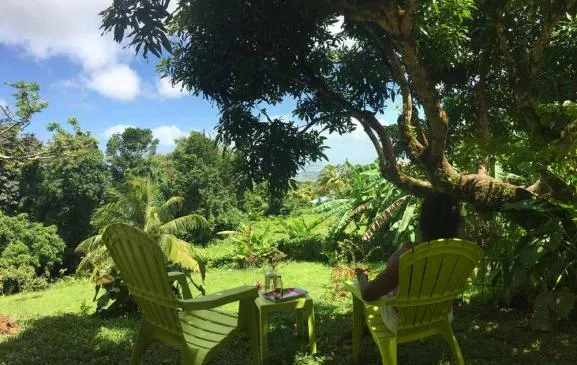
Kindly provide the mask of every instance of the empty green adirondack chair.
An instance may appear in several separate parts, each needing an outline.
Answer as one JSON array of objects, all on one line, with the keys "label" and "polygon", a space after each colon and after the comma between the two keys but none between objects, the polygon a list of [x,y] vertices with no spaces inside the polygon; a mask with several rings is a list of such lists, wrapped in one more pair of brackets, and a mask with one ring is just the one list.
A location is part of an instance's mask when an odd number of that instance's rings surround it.
[{"label": "empty green adirondack chair", "polygon": [[[371,302],[364,302],[357,282],[350,283],[348,287],[353,295],[353,362],[359,363],[360,344],[363,326],[365,321],[378,348],[384,365],[397,365],[397,344],[416,340],[438,334],[446,340],[451,349],[457,364],[464,365],[463,357],[449,320],[448,315],[453,301],[463,290],[469,277],[483,254],[482,249],[473,243],[458,239],[443,239],[420,244],[400,256],[399,273],[399,282],[396,296]],[[395,307],[398,311],[397,333],[392,333],[383,323],[380,307],[384,304]]]},{"label": "empty green adirondack chair", "polygon": [[[137,365],[148,343],[154,338],[180,350],[183,365],[203,364],[226,342],[237,329],[246,329],[249,335],[254,364],[259,364],[256,307],[254,301],[259,295],[255,287],[240,287],[193,299],[187,285],[184,273],[167,273],[164,258],[158,246],[143,231],[124,224],[114,224],[107,228],[103,237],[105,244],[143,315],[143,322],[135,346],[131,363]],[[221,312],[214,309],[225,304],[239,301],[239,315]],[[176,280],[183,288],[184,299],[176,298],[168,282]]]}]

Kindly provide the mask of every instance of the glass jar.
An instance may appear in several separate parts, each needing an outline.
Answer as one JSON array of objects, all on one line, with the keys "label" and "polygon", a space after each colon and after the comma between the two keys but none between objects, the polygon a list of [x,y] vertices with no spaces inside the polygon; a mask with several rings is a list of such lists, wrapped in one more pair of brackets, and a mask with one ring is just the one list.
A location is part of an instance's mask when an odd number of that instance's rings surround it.
[{"label": "glass jar", "polygon": [[276,288],[277,282],[280,277],[276,272],[272,271],[268,271],[265,275],[264,286],[264,291],[269,292],[273,292]]}]

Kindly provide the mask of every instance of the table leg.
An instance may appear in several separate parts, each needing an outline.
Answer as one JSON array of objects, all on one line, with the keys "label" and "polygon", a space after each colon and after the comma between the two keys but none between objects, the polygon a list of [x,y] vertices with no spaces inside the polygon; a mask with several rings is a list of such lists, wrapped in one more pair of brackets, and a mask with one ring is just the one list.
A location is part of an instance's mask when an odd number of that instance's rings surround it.
[{"label": "table leg", "polygon": [[316,354],[317,352],[316,333],[315,321],[314,310],[314,305],[311,299],[309,307],[308,320],[308,330],[309,338],[310,350],[311,354]]},{"label": "table leg", "polygon": [[304,334],[304,321],[303,314],[304,310],[302,309],[297,309],[296,312],[296,327],[298,336],[303,336]]},{"label": "table leg", "polygon": [[261,362],[263,362],[267,356],[268,350],[268,331],[267,314],[265,311],[259,310],[259,322],[260,342],[259,340]]}]

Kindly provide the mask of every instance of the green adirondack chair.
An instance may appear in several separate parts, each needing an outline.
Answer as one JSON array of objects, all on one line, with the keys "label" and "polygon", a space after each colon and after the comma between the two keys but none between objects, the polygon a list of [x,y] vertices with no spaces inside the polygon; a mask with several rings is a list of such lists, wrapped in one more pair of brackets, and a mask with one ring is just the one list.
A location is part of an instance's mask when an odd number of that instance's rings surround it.
[{"label": "green adirondack chair", "polygon": [[[143,322],[134,348],[131,364],[136,365],[149,342],[155,338],[166,344],[181,350],[181,361],[183,365],[203,364],[213,356],[237,330],[243,329],[248,332],[254,365],[260,363],[258,352],[258,333],[255,300],[258,296],[257,288],[253,287],[240,287],[193,299],[187,285],[185,275],[177,272],[167,273],[164,258],[158,246],[143,231],[124,224],[114,224],[107,228],[103,237],[105,244],[143,315]],[[233,302],[239,302],[239,315],[219,311],[214,308]],[[177,280],[183,289],[184,300],[175,296],[169,284]]]},{"label": "green adirondack chair", "polygon": [[[434,335],[441,335],[448,343],[458,365],[464,365],[462,353],[452,329],[448,315],[454,299],[464,290],[467,280],[483,254],[482,249],[473,243],[458,239],[443,239],[420,244],[400,256],[399,273],[399,282],[396,296],[371,302],[364,302],[357,282],[348,283],[348,287],[353,297],[353,360],[356,365],[359,361],[360,345],[363,327],[366,323],[379,350],[383,365],[397,365],[397,344],[416,340]],[[397,330],[394,334],[384,325],[380,308],[385,304],[397,308]]]}]

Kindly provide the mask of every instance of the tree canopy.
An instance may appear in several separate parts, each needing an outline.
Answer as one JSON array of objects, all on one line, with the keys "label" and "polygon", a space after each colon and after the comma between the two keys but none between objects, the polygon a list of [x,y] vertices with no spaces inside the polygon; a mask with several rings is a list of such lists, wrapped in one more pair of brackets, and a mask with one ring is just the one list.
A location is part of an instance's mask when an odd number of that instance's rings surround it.
[{"label": "tree canopy", "polygon": [[[274,187],[286,188],[289,177],[307,162],[323,158],[322,131],[345,133],[354,129],[353,118],[358,121],[376,148],[381,175],[402,189],[419,195],[434,189],[452,191],[461,199],[483,208],[500,209],[504,203],[528,199],[536,195],[569,203],[577,202],[574,186],[570,185],[576,164],[577,100],[577,0],[492,1],[488,0],[306,1],[302,0],[244,1],[207,0],[179,1],[173,14],[168,11],[169,1],[118,0],[102,13],[104,31],[112,31],[117,42],[127,37],[138,52],[159,54],[170,51],[158,66],[161,72],[190,91],[216,103],[222,112],[217,129],[222,140],[233,142],[253,179],[268,179]],[[294,121],[267,118],[264,107],[290,99],[295,100]],[[385,125],[376,117],[400,97],[402,108],[395,125]],[[331,30],[341,19],[344,23],[342,32]],[[405,158],[412,162],[407,170],[402,162]]]},{"label": "tree canopy", "polygon": [[151,156],[155,155],[157,146],[159,142],[153,135],[151,129],[146,128],[144,129],[140,128],[128,127],[121,133],[116,133],[111,136],[106,145],[106,157],[110,165],[110,168],[113,179],[118,182],[131,176],[135,176],[146,177],[152,173],[151,166]]},{"label": "tree canopy", "polygon": [[38,84],[21,81],[19,82],[6,84],[15,90],[13,94],[14,99],[13,106],[0,104],[0,208],[9,212],[15,211],[20,199],[22,198],[19,183],[21,179],[21,173],[20,168],[25,164],[47,162],[53,160],[57,157],[62,161],[80,155],[85,149],[96,148],[96,141],[89,133],[82,130],[76,118],[68,118],[67,124],[72,128],[72,132],[66,129],[56,122],[50,123],[47,128],[51,135],[49,140],[45,142],[41,141],[32,133],[28,132],[27,128],[32,123],[34,116],[45,110],[49,103],[41,98],[39,92],[40,88]]}]

